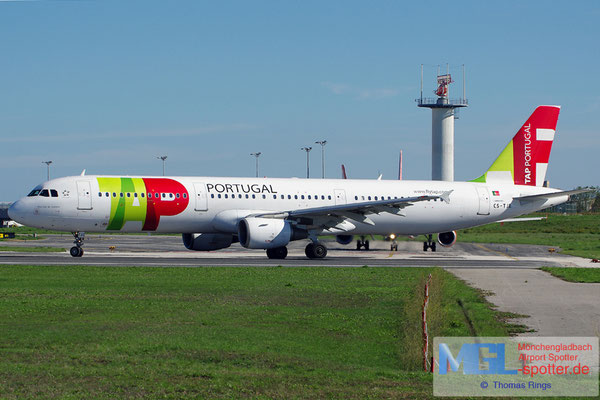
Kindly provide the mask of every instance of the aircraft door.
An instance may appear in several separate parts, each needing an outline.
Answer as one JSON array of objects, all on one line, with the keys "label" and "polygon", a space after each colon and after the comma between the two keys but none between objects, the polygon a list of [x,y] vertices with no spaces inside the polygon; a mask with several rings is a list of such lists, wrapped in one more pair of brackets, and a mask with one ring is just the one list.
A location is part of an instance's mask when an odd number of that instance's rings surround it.
[{"label": "aircraft door", "polygon": [[204,183],[196,182],[198,183],[194,183],[195,194],[195,211],[208,211],[208,203],[207,196],[206,187]]},{"label": "aircraft door", "polygon": [[345,190],[341,189],[334,189],[335,203],[335,205],[346,204],[346,199]]},{"label": "aircraft door", "polygon": [[477,215],[490,215],[490,202],[489,191],[487,187],[476,186],[478,197],[479,203]]},{"label": "aircraft door", "polygon": [[91,210],[92,208],[91,190],[91,186],[89,181],[77,181],[78,205],[77,209],[84,210]]}]

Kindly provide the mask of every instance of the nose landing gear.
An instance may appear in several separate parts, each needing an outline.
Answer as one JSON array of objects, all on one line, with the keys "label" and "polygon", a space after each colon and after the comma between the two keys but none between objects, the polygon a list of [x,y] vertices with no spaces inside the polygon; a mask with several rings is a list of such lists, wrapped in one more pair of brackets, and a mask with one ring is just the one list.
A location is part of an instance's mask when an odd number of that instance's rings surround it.
[{"label": "nose landing gear", "polygon": [[81,257],[84,253],[84,252],[82,248],[85,236],[85,232],[72,232],[73,235],[75,239],[74,242],[75,246],[73,246],[70,250],[70,255],[73,257]]},{"label": "nose landing gear", "polygon": [[433,240],[433,235],[431,234],[427,235],[426,234],[427,241],[423,243],[423,251],[425,251],[426,252],[430,247],[432,251],[432,252],[436,252],[436,244]]}]

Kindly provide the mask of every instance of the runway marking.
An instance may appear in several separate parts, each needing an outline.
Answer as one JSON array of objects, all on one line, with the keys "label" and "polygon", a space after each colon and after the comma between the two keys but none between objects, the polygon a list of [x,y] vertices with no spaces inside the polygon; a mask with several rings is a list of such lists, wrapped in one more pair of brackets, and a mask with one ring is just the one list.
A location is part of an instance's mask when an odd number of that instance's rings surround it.
[{"label": "runway marking", "polygon": [[475,243],[476,246],[480,248],[489,252],[490,252],[502,255],[509,258],[513,260],[519,261],[519,259],[515,257],[511,256],[507,254],[506,253],[491,249],[481,244]]}]

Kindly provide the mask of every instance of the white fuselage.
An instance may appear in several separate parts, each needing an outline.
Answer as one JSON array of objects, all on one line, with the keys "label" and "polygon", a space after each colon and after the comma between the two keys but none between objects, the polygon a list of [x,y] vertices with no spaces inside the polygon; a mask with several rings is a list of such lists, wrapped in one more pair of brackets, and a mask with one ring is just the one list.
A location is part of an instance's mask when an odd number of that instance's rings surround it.
[{"label": "white fuselage", "polygon": [[[14,220],[28,226],[72,232],[135,232],[202,233],[236,233],[239,220],[257,213],[286,211],[378,200],[441,194],[452,190],[447,203],[439,199],[415,203],[403,209],[401,216],[385,212],[369,216],[374,224],[353,222],[353,228],[344,232],[324,230],[317,234],[343,233],[352,234],[399,234],[412,235],[444,232],[481,225],[529,213],[565,202],[568,195],[525,202],[512,199],[521,196],[558,192],[554,189],[503,183],[492,184],[465,182],[368,180],[273,178],[164,177],[148,177],[73,176],[47,181],[35,189],[47,190],[48,196],[37,195],[25,197],[14,203],[9,212]],[[58,197],[51,195],[54,190]]]}]

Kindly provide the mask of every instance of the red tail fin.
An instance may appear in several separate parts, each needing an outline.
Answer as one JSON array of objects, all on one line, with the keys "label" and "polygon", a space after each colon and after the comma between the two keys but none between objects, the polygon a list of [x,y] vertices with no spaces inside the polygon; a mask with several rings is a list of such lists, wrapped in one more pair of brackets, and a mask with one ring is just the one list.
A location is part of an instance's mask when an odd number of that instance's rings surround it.
[{"label": "red tail fin", "polygon": [[560,106],[538,106],[486,173],[474,181],[485,182],[502,180],[506,181],[511,180],[516,184],[521,185],[542,186],[544,182],[560,109]]}]

